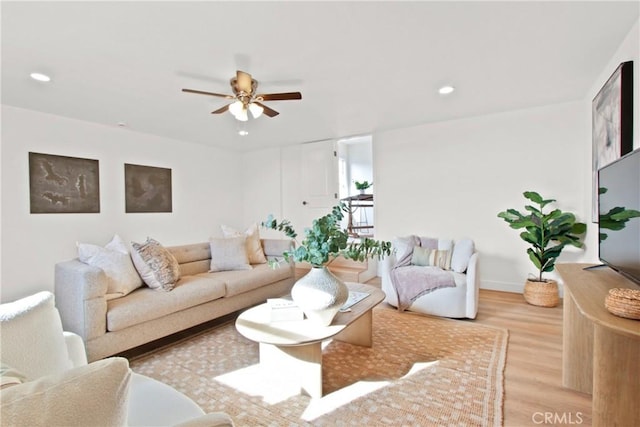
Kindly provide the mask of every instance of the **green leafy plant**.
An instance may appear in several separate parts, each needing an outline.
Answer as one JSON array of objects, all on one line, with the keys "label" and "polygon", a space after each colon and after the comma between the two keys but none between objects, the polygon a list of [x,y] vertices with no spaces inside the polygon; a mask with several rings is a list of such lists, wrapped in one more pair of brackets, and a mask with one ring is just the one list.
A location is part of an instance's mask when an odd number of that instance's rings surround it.
[{"label": "green leafy plant", "polygon": [[360,181],[354,181],[356,189],[359,190],[365,190],[369,188],[373,185],[373,182],[369,183],[368,181],[358,182]]},{"label": "green leafy plant", "polygon": [[[361,241],[355,241],[349,242],[347,231],[341,228],[341,222],[348,209],[342,201],[339,205],[333,207],[330,213],[322,217],[313,220],[311,227],[304,230],[305,237],[299,244],[296,240],[296,247],[292,250],[283,253],[286,261],[307,262],[316,267],[323,266],[332,259],[340,255],[348,259],[363,261],[368,258],[373,257],[381,258],[391,253],[391,242],[366,238]],[[261,222],[263,227],[283,232],[286,236],[295,240],[298,235],[289,220],[278,221],[270,214],[265,222]]]},{"label": "green leafy plant", "polygon": [[[599,229],[606,229],[614,231],[618,231],[624,229],[630,219],[640,217],[640,211],[624,208],[626,207],[614,207],[606,213],[599,215]],[[603,241],[607,239],[608,235],[607,233],[599,232],[599,240]],[[603,194],[607,192],[606,188],[601,187],[599,190],[599,194]]]},{"label": "green leafy plant", "polygon": [[544,208],[551,203],[555,202],[555,199],[543,199],[537,192],[527,191],[522,194],[537,206],[525,205],[526,214],[513,209],[500,212],[497,216],[503,219],[514,229],[524,229],[519,236],[532,246],[526,250],[530,259],[539,272],[536,281],[541,282],[547,282],[541,275],[545,272],[550,272],[554,270],[556,260],[566,245],[570,245],[580,248],[584,245],[580,240],[580,236],[586,232],[586,224],[577,221],[574,214],[555,209],[545,214]]}]

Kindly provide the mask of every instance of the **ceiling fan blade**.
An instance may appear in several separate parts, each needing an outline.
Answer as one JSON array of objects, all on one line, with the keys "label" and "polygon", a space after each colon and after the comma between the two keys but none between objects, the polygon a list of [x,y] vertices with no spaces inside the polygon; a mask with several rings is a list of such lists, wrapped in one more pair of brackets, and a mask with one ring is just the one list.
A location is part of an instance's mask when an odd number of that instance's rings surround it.
[{"label": "ceiling fan blade", "polygon": [[280,113],[259,102],[255,102],[253,103],[260,106],[264,109],[263,113],[269,117],[274,117],[278,115]]},{"label": "ceiling fan blade", "polygon": [[220,94],[216,93],[209,92],[197,90],[187,89],[182,89],[183,92],[198,94],[215,96],[230,99],[234,99],[235,97],[231,95]]},{"label": "ceiling fan blade", "polygon": [[284,93],[264,94],[256,96],[256,98],[260,98],[264,101],[268,101],[289,100],[299,100],[303,98],[300,92],[287,92],[289,93]]},{"label": "ceiling fan blade", "polygon": [[239,70],[237,70],[236,80],[237,82],[236,84],[238,89],[247,93],[251,95],[253,89],[252,84],[253,80],[250,74]]},{"label": "ceiling fan blade", "polygon": [[226,112],[229,108],[230,104],[228,104],[216,110],[211,112],[211,114],[220,114]]}]

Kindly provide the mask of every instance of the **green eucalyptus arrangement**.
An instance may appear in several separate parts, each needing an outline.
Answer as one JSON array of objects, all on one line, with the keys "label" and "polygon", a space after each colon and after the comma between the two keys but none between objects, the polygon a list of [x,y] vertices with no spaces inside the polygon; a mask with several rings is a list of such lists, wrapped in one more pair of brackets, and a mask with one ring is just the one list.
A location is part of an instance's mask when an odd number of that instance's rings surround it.
[{"label": "green eucalyptus arrangement", "polygon": [[354,181],[355,186],[357,190],[365,190],[369,188],[373,185],[373,182],[370,183],[366,180],[362,182],[356,181]]},{"label": "green eucalyptus arrangement", "polygon": [[580,236],[586,232],[586,224],[577,221],[574,213],[564,212],[559,209],[554,209],[549,212],[543,211],[546,206],[556,201],[555,199],[544,199],[537,192],[527,191],[522,194],[537,206],[525,205],[526,214],[513,209],[500,212],[497,216],[503,219],[514,229],[524,229],[519,236],[532,246],[526,250],[530,259],[538,270],[537,282],[547,282],[542,277],[542,273],[554,271],[555,262],[566,245],[570,245],[580,248],[584,245],[580,240]]},{"label": "green eucalyptus arrangement", "polygon": [[[391,254],[391,242],[375,240],[368,238],[358,242],[349,242],[347,230],[341,229],[341,222],[349,208],[342,202],[338,205],[333,207],[330,213],[322,217],[313,220],[312,226],[304,231],[305,236],[301,243],[296,242],[296,247],[290,251],[285,251],[283,255],[286,261],[307,262],[315,267],[321,267],[337,256],[341,255],[345,258],[358,261],[363,261],[371,257],[381,258]],[[289,220],[278,221],[271,214],[261,225],[266,228],[281,231],[288,237],[295,240],[298,235]]]}]

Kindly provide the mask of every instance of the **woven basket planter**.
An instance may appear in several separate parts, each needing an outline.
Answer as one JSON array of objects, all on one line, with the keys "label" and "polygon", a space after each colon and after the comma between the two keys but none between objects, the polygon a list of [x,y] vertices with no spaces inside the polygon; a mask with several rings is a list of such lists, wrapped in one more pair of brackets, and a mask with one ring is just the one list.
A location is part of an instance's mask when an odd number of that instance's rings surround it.
[{"label": "woven basket planter", "polygon": [[526,302],[532,305],[544,307],[554,307],[558,305],[559,301],[559,295],[557,282],[554,280],[549,280],[546,282],[538,282],[527,280],[524,289],[524,297]]}]

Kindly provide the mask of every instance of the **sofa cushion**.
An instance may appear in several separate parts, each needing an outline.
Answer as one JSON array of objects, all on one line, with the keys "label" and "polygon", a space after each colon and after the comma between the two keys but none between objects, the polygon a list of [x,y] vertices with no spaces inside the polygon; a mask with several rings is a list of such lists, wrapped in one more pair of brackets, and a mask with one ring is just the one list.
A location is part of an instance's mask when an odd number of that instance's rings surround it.
[{"label": "sofa cushion", "polygon": [[79,260],[84,263],[102,269],[107,277],[107,299],[117,298],[125,295],[142,286],[143,282],[134,265],[126,244],[118,235],[115,235],[112,240],[103,247],[92,244],[84,243],[77,243],[78,255]]},{"label": "sofa cushion", "polygon": [[135,266],[143,280],[150,288],[171,291],[180,277],[180,271],[178,262],[172,254],[157,241],[151,238],[147,238],[146,242],[142,244],[138,243],[132,242],[132,258]]},{"label": "sofa cushion", "polygon": [[225,238],[242,236],[242,235],[246,236],[245,245],[250,264],[262,264],[267,262],[260,238],[258,226],[254,223],[243,233],[225,225],[221,225],[222,233]]},{"label": "sofa cushion", "polygon": [[33,295],[8,303],[0,304],[0,343],[2,362],[20,371],[30,380],[51,374],[60,373],[72,367],[63,332],[60,316],[54,302],[54,295],[48,291],[42,291]]},{"label": "sofa cushion", "polygon": [[201,273],[208,272],[210,268],[211,255],[209,242],[205,242],[203,243],[199,243],[168,247],[167,248],[177,260],[180,268],[181,276],[187,276]]},{"label": "sofa cushion", "polygon": [[211,238],[210,243],[211,257],[210,272],[226,271],[231,270],[249,270],[253,267],[249,264],[249,259],[246,250],[246,236],[236,236],[238,237],[220,238]]},{"label": "sofa cushion", "polygon": [[197,277],[213,277],[217,280],[224,282],[226,286],[226,296],[228,297],[247,292],[260,287],[291,277],[292,273],[290,268],[272,268],[267,264],[255,265],[251,271],[227,271],[201,274]]},{"label": "sofa cushion", "polygon": [[141,288],[125,297],[109,301],[107,315],[107,330],[113,332],[148,321],[151,321],[176,312],[223,297],[225,293],[225,286],[224,282],[213,277],[185,276],[179,281],[171,292],[161,293],[149,288]]},{"label": "sofa cushion", "polygon": [[131,377],[127,359],[122,358],[110,358],[72,369],[60,374],[50,375],[3,390],[0,414],[3,425],[20,426],[121,426],[126,424],[127,418],[129,381]]},{"label": "sofa cushion", "polygon": [[473,240],[469,239],[463,239],[455,243],[453,251],[451,265],[451,269],[456,272],[461,273],[465,272],[468,266],[469,261],[475,250],[475,246]]}]

